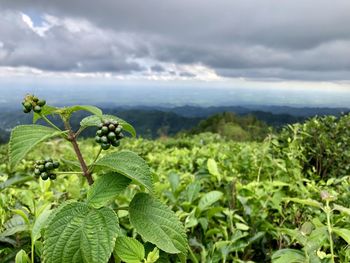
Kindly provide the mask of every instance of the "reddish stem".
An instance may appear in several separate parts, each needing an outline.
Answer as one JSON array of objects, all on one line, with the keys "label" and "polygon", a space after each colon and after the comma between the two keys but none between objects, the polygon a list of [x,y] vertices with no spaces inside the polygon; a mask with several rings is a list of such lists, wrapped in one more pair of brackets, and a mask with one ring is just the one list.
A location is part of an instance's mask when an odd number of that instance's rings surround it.
[{"label": "reddish stem", "polygon": [[90,186],[91,185],[94,183],[91,173],[88,168],[80,150],[77,140],[76,135],[73,131],[68,121],[64,121],[65,128],[68,130],[68,139],[72,144],[75,152],[79,161],[83,174],[86,178]]}]

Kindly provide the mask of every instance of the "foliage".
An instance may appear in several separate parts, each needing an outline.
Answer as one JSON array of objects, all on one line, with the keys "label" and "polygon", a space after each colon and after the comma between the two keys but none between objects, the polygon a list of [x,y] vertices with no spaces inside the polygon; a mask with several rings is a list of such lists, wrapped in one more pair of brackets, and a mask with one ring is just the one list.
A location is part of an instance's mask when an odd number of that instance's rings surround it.
[{"label": "foliage", "polygon": [[197,134],[207,132],[217,133],[226,138],[238,141],[250,141],[254,140],[261,141],[265,138],[270,131],[267,125],[263,122],[258,120],[254,115],[238,116],[234,113],[230,112],[223,112],[225,113],[216,114],[212,116],[207,119],[202,121],[195,127],[190,131],[190,134]]},{"label": "foliage", "polygon": [[[186,137],[154,140],[125,138],[121,145],[122,151],[103,152],[93,169],[94,183],[90,188],[79,172],[58,175],[56,181],[39,181],[33,178],[29,181],[13,181],[0,191],[0,262],[9,262],[15,258],[17,253],[31,255],[31,241],[33,236],[35,256],[42,256],[46,232],[40,229],[41,236],[32,235],[33,224],[48,226],[40,215],[46,211],[55,211],[46,219],[50,221],[67,205],[83,206],[82,211],[94,214],[105,208],[113,210],[118,217],[120,233],[116,238],[113,254],[116,262],[179,262],[183,256],[163,252],[183,249],[176,243],[184,238],[182,230],[174,232],[180,223],[170,224],[165,218],[179,218],[183,225],[188,241],[188,262],[305,262],[309,263],[350,262],[350,242],[349,175],[320,178],[309,168],[307,172],[301,162],[305,157],[297,141],[286,142],[287,146],[280,149],[281,153],[276,153],[276,145],[283,145],[273,137],[268,136],[263,142],[238,142],[227,140],[218,134],[205,133]],[[16,170],[12,172],[7,164],[0,164],[1,181],[30,176],[33,159],[41,158],[50,154],[55,159],[61,158],[61,169],[69,172],[78,171],[79,163],[73,162],[74,153],[61,138],[43,142],[44,146],[35,147],[30,155],[16,165]],[[149,175],[152,179],[152,195],[147,188],[148,183],[139,177],[137,172],[130,175],[122,171],[118,155],[132,150],[141,162],[149,165]],[[87,163],[92,164],[100,148],[92,139],[78,142]],[[165,229],[163,238],[158,239],[150,235],[161,231]],[[0,147],[0,158],[6,159],[6,154]],[[142,224],[151,220],[152,230]],[[347,136],[346,130],[337,136]],[[159,215],[156,208],[164,207]],[[326,136],[323,131],[318,136]],[[174,236],[173,242],[167,242]],[[145,210],[146,203],[150,210]]]},{"label": "foliage", "polygon": [[[0,187],[7,195],[0,195],[2,207],[9,210],[0,209],[0,217],[3,224],[0,230],[0,251],[1,262],[9,262],[15,258],[15,262],[28,262],[32,263],[40,261],[51,263],[58,262],[62,263],[81,262],[89,263],[118,262],[118,255],[128,262],[135,262],[135,258],[117,249],[137,244],[138,250],[143,251],[143,244],[136,240],[126,238],[127,230],[120,227],[117,211],[122,210],[130,211],[130,225],[127,229],[133,229],[133,236],[142,236],[143,243],[150,242],[156,245],[150,253],[137,253],[138,261],[155,262],[159,257],[158,247],[169,254],[178,254],[182,261],[186,260],[187,250],[187,239],[184,228],[176,215],[153,195],[153,179],[149,166],[140,156],[130,151],[109,152],[99,159],[100,154],[111,146],[118,147],[123,136],[122,129],[135,137],[136,133],[131,125],[116,116],[106,115],[98,108],[90,105],[78,105],[61,108],[56,108],[46,105],[46,101],[40,100],[32,95],[27,95],[23,105],[25,114],[34,111],[33,123],[42,118],[50,127],[35,124],[17,126],[12,130],[9,145],[9,163],[5,167],[9,177]],[[56,137],[70,144],[78,162],[67,159],[63,159],[68,165],[62,166],[68,170],[51,172],[61,166],[50,157],[30,163],[32,167],[26,165],[26,174],[30,171],[36,176],[29,177],[10,176],[19,170],[19,163],[32,151],[38,148],[39,144]],[[99,140],[103,140],[95,157],[93,150],[88,154],[94,158],[89,164],[82,154],[77,138],[83,130],[91,126],[98,126],[97,134]],[[57,175],[68,175],[80,175],[80,185],[71,192],[61,188],[57,195],[47,194],[50,186],[43,183],[50,177],[50,182],[56,182],[69,187],[72,182],[56,181]],[[23,186],[21,191],[22,195],[17,196],[11,189],[34,179],[39,180],[42,197],[34,198],[36,192]],[[70,118],[75,111],[85,111],[94,114],[83,119],[78,130],[74,131],[70,124]],[[112,202],[128,188],[138,186],[128,202],[130,206],[117,206]],[[63,123],[63,130],[49,120],[46,115],[58,115]],[[11,217],[6,217],[10,209],[15,214]],[[28,186],[39,187],[35,181]],[[6,243],[14,247],[2,246],[1,243]],[[83,183],[85,178],[88,183],[88,188]],[[40,153],[33,156],[39,158]],[[56,159],[64,157],[57,155]]]},{"label": "foliage", "polygon": [[296,124],[286,127],[277,138],[275,151],[282,159],[292,149],[300,152],[299,159],[305,174],[309,171],[316,174],[320,178],[324,178],[341,177],[350,174],[350,114],[337,118],[333,116],[315,117],[302,124]]}]

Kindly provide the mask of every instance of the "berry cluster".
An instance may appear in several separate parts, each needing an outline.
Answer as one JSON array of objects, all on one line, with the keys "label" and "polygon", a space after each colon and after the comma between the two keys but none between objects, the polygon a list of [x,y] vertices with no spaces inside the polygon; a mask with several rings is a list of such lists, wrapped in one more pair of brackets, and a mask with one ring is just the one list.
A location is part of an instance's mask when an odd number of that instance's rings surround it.
[{"label": "berry cluster", "polygon": [[23,108],[24,113],[30,113],[32,109],[35,113],[40,113],[42,109],[42,108],[46,103],[46,101],[45,100],[41,100],[37,97],[33,95],[27,95],[22,102]]},{"label": "berry cluster", "polygon": [[96,133],[95,141],[100,144],[102,149],[105,150],[109,149],[111,145],[115,147],[119,146],[120,142],[119,140],[123,138],[124,136],[122,132],[122,128],[123,128],[117,121],[111,120],[104,120],[99,126],[99,128]]},{"label": "berry cluster", "polygon": [[49,178],[52,180],[56,179],[56,174],[55,174],[51,171],[59,167],[59,162],[55,161],[54,162],[51,158],[47,158],[44,160],[39,160],[35,162],[34,171],[35,176],[39,177],[40,176],[43,180],[47,180]]}]

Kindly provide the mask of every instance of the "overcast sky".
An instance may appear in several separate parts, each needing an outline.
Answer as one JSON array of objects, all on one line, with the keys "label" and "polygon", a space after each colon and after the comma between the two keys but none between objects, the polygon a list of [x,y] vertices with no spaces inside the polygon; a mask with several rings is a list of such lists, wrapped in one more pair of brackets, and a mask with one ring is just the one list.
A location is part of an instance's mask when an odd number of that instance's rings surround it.
[{"label": "overcast sky", "polygon": [[1,84],[12,82],[54,79],[58,83],[70,80],[77,81],[117,82],[129,81],[140,82],[150,80],[159,83],[172,81],[176,83],[212,83],[212,86],[256,86],[260,85],[293,88],[319,87],[323,89],[350,89],[350,0],[240,0],[99,0],[0,0],[0,70]]}]

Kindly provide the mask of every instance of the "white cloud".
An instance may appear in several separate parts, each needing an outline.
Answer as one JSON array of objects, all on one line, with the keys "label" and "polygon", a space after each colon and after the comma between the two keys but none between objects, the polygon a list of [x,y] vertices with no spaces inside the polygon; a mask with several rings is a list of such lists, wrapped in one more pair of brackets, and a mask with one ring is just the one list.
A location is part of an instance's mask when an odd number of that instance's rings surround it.
[{"label": "white cloud", "polygon": [[42,37],[44,37],[46,32],[53,26],[55,25],[49,18],[47,21],[48,16],[45,17],[42,24],[39,26],[35,26],[31,18],[31,17],[24,13],[21,13],[22,19],[25,24],[34,32],[38,35]]}]

